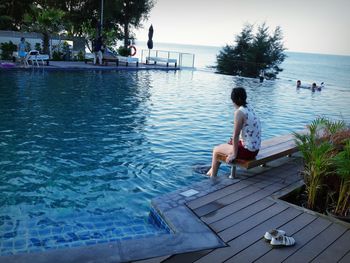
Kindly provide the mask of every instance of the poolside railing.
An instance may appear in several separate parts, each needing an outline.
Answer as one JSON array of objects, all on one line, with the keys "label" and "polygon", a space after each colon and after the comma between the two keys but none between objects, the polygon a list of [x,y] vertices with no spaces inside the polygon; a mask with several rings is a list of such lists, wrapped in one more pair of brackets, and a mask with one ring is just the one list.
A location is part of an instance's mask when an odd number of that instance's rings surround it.
[{"label": "poolside railing", "polygon": [[142,62],[146,62],[146,57],[153,57],[169,59],[176,59],[177,61],[177,66],[181,68],[186,68],[184,67],[190,68],[194,68],[195,54],[189,53],[185,53],[173,51],[155,50],[144,49],[142,50],[141,51],[141,60]]}]

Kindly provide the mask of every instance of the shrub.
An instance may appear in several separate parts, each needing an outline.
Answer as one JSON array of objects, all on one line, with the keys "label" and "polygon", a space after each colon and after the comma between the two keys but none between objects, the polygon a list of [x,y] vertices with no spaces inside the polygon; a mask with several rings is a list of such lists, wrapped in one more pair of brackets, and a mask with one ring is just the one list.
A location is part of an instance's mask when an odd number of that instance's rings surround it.
[{"label": "shrub", "polygon": [[336,154],[335,147],[330,138],[345,129],[345,123],[341,121],[339,122],[334,122],[324,118],[318,118],[311,123],[308,127],[308,134],[303,134],[293,133],[296,139],[296,143],[304,159],[304,170],[303,172],[306,189],[308,196],[307,204],[309,209],[315,209],[316,201],[320,199],[319,194],[323,186],[325,177],[333,173],[333,162],[332,157]]},{"label": "shrub", "polygon": [[35,43],[35,45],[34,49],[38,51],[39,51],[40,54],[42,51],[41,44],[39,43]]},{"label": "shrub", "polygon": [[59,51],[57,51],[55,50],[52,55],[52,60],[54,61],[58,61],[62,60],[63,53]]},{"label": "shrub", "polygon": [[336,167],[336,171],[341,180],[338,193],[338,198],[334,212],[336,214],[341,216],[345,216],[349,213],[350,207],[350,137],[348,137],[342,150],[333,159]]},{"label": "shrub", "polygon": [[85,59],[84,52],[81,50],[80,50],[77,55],[78,62],[79,61],[84,61]]},{"label": "shrub", "polygon": [[326,209],[338,216],[349,216],[350,210],[350,128],[347,127],[344,121],[333,121],[323,118],[316,118],[308,127],[308,132],[305,134],[294,133],[297,145],[304,158],[304,169],[303,173],[306,190],[308,197],[307,204],[309,209],[316,209],[316,200],[319,203],[326,200],[325,204],[320,204],[324,207],[322,212],[325,212]]},{"label": "shrub", "polygon": [[123,46],[122,46],[118,48],[118,54],[121,56],[129,56],[131,53],[131,49]]},{"label": "shrub", "polygon": [[5,60],[11,60],[12,58],[12,53],[15,51],[17,51],[17,46],[11,41],[7,42],[1,43],[0,48],[2,52],[1,53],[1,58]]}]

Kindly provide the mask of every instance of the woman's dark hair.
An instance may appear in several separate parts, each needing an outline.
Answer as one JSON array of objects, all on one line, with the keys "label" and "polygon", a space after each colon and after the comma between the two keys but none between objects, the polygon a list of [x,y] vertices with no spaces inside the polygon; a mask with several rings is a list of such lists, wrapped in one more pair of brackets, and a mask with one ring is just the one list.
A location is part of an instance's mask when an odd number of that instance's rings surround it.
[{"label": "woman's dark hair", "polygon": [[233,88],[231,94],[231,100],[238,106],[242,106],[246,107],[247,103],[246,101],[247,97],[247,95],[245,89],[241,87],[235,87],[237,88]]}]

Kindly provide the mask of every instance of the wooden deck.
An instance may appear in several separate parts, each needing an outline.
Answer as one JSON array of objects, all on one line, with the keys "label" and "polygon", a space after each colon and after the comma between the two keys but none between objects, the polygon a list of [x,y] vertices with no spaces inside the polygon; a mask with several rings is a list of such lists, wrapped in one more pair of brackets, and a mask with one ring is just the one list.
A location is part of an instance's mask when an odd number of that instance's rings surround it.
[{"label": "wooden deck", "polygon": [[[300,181],[298,175],[298,166],[294,163],[289,163],[249,178],[245,178],[238,182],[222,189],[189,202],[187,206],[204,222],[226,243],[227,247],[181,254],[146,260],[144,262],[267,262],[271,263],[280,262],[350,262],[350,229],[349,224],[341,223],[322,215],[316,214],[281,201],[276,196],[286,193]],[[264,233],[273,228],[279,228],[285,230],[287,234],[294,237],[296,241],[296,245],[292,247],[272,248],[270,244],[264,241],[262,237]]]}]

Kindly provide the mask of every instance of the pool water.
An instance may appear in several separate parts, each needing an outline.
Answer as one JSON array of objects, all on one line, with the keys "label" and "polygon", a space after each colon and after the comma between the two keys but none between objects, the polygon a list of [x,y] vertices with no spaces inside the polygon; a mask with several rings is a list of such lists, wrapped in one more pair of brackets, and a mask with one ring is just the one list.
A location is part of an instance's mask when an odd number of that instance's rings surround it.
[{"label": "pool water", "polygon": [[[294,83],[287,80],[267,81],[260,83],[256,80],[233,77],[198,71],[24,71],[0,71],[0,191],[0,252],[4,255],[58,248],[80,246],[118,240],[166,234],[169,230],[149,221],[150,201],[153,197],[205,179],[194,167],[210,164],[212,146],[226,141],[230,137],[233,123],[233,109],[230,97],[231,88],[239,84],[247,89],[249,103],[255,108],[261,119],[264,139],[301,129],[318,115],[350,121],[349,87],[327,87],[321,92],[311,93],[309,89],[296,91]],[[223,167],[219,173],[228,172],[228,167]]]}]

